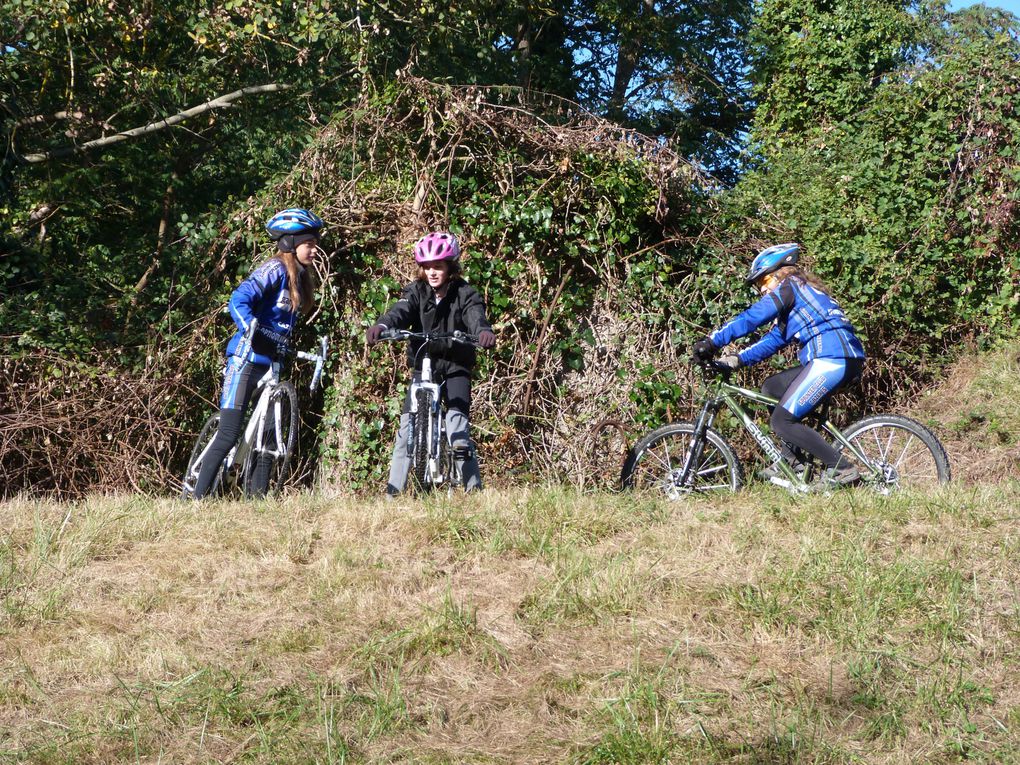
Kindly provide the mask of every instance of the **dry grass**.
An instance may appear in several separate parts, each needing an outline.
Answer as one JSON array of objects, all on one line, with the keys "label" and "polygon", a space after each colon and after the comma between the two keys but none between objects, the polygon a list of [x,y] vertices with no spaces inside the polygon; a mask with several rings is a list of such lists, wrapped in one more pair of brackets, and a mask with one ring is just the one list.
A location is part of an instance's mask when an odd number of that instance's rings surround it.
[{"label": "dry grass", "polygon": [[859,491],[799,501],[768,489],[671,505],[634,496],[580,494],[554,488],[391,504],[345,497],[293,497],[279,502],[194,504],[132,497],[96,497],[76,505],[16,500],[0,506],[0,761],[52,763],[169,762],[869,762],[1019,761],[1020,693],[1015,682],[1020,645],[1018,483],[953,488],[937,494],[883,499]]},{"label": "dry grass", "polygon": [[927,393],[914,407],[916,414],[936,428],[951,457],[955,478],[969,481],[1000,480],[1004,477],[1020,478],[1020,393],[1020,344],[1015,343],[991,352],[966,354],[956,363],[945,381]]}]

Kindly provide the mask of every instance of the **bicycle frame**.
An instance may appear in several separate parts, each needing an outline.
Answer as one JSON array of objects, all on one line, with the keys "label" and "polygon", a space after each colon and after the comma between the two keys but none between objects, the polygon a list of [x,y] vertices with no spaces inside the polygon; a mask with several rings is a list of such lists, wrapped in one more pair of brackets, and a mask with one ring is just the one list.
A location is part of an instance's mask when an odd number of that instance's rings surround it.
[{"label": "bicycle frame", "polygon": [[[687,485],[692,465],[697,465],[700,460],[707,429],[712,426],[717,414],[724,406],[736,416],[745,430],[749,432],[757,444],[776,465],[788,484],[787,488],[805,492],[810,491],[809,473],[800,476],[790,464],[775,441],[763,431],[748,412],[740,403],[740,399],[745,399],[761,405],[772,406],[778,405],[779,401],[760,392],[732,384],[720,377],[711,383],[703,406],[695,424],[695,435],[691,449],[686,456],[680,478],[680,484]],[[845,449],[853,454],[865,467],[870,464],[866,457],[842,433],[826,416],[820,423],[820,427]]]},{"label": "bicycle frame", "polygon": [[[411,416],[409,435],[407,444],[408,456],[413,457],[415,438],[415,415],[418,411],[418,391],[423,390],[432,394],[429,416],[428,447],[428,472],[434,484],[442,483],[443,477],[443,467],[441,463],[441,443],[446,436],[445,420],[442,409],[441,398],[443,383],[437,383],[432,380],[432,367],[430,355],[426,351],[422,360],[421,380],[412,380],[410,392],[410,412]],[[427,343],[421,347],[426,347]]]},{"label": "bicycle frame", "polygon": [[387,329],[380,338],[388,340],[420,339],[424,341],[416,352],[422,356],[421,374],[412,381],[409,393],[410,403],[409,413],[410,417],[407,445],[407,453],[413,469],[415,454],[416,433],[415,428],[418,409],[418,392],[424,390],[432,395],[428,420],[427,447],[428,453],[426,469],[428,479],[433,486],[439,486],[445,481],[450,483],[451,489],[459,480],[456,460],[450,459],[448,465],[444,463],[442,447],[444,443],[450,446],[446,429],[445,412],[442,403],[442,390],[445,383],[433,381],[432,360],[428,350],[429,343],[434,340],[449,340],[468,345],[475,345],[475,339],[459,331],[451,333],[433,333],[417,332],[401,329]]},{"label": "bicycle frame", "polygon": [[256,386],[256,390],[261,389],[261,393],[247,423],[243,436],[227,455],[226,462],[228,468],[238,462],[242,463],[250,451],[263,452],[274,458],[285,456],[286,449],[281,428],[279,404],[274,419],[274,433],[277,450],[263,449],[253,445],[264,443],[263,436],[271,397],[280,380],[280,364],[274,361]]}]

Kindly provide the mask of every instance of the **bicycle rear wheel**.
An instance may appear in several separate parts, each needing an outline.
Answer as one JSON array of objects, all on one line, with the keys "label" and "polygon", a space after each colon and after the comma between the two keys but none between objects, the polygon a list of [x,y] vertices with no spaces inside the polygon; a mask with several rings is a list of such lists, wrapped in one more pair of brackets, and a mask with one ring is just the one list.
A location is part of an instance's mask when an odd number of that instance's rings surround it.
[{"label": "bicycle rear wheel", "polygon": [[411,472],[415,490],[424,491],[431,487],[431,477],[429,473],[429,434],[432,404],[432,394],[428,391],[419,388],[416,399],[417,410],[414,416],[412,464]]},{"label": "bicycle rear wheel", "polygon": [[866,460],[866,465],[860,466],[864,480],[881,493],[887,494],[902,488],[930,488],[950,481],[951,473],[948,456],[935,434],[919,422],[899,415],[877,415],[867,417],[853,424],[844,431],[844,436]]},{"label": "bicycle rear wheel", "polygon": [[299,426],[299,414],[297,393],[293,383],[286,381],[279,384],[271,394],[264,424],[261,440],[249,454],[245,465],[243,485],[247,496],[263,496],[269,492],[280,491],[288,478],[297,441]]},{"label": "bicycle rear wheel", "polygon": [[743,484],[743,469],[738,457],[723,436],[713,429],[707,429],[700,457],[689,476],[687,484],[681,484],[681,474],[694,441],[695,423],[681,422],[664,426],[649,433],[637,442],[628,455],[621,476],[621,486],[625,489],[648,490],[665,495],[668,499],[675,500],[693,492],[723,491],[734,492]]},{"label": "bicycle rear wheel", "polygon": [[[203,459],[217,432],[221,413],[217,412],[210,416],[205,422],[193,447],[183,479],[181,495],[182,498],[190,498],[193,494],[202,465]],[[206,494],[208,496],[215,496],[220,492],[223,473],[221,468],[216,474]]]}]

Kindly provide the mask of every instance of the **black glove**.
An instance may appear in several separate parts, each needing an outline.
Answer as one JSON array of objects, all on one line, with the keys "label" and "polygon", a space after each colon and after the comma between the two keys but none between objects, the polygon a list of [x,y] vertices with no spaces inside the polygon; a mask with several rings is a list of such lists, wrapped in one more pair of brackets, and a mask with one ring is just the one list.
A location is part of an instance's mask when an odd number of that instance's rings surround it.
[{"label": "black glove", "polygon": [[712,358],[715,354],[717,350],[710,338],[705,337],[695,342],[692,349],[692,353],[695,358],[700,361],[706,361]]},{"label": "black glove", "polygon": [[290,350],[288,337],[284,334],[273,331],[260,326],[257,330],[260,340],[258,344],[260,348],[270,347],[265,350],[274,360],[280,360],[286,358]]},{"label": "black glove", "polygon": [[478,335],[478,344],[481,348],[490,349],[494,347],[496,343],[496,338],[493,332],[489,330],[482,330]]},{"label": "black glove", "polygon": [[374,324],[366,330],[366,340],[369,345],[373,345],[379,342],[383,331],[386,329],[385,325],[379,324]]}]

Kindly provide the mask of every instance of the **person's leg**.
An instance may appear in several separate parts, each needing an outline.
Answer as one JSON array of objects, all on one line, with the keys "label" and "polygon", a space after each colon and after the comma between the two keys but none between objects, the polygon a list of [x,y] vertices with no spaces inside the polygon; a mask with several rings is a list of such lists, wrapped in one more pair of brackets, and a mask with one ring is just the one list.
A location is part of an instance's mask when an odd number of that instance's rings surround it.
[{"label": "person's leg", "polygon": [[444,388],[447,406],[446,421],[447,434],[453,450],[455,459],[461,472],[464,489],[469,492],[482,490],[482,483],[475,445],[470,436],[470,425],[469,418],[471,394],[469,375],[458,375],[448,377]]},{"label": "person's leg", "polygon": [[[798,366],[773,374],[764,381],[761,388],[762,393],[774,399],[781,399],[794,381],[804,370],[803,365]],[[781,451],[788,462],[796,468],[805,461],[800,449],[789,443],[777,434]],[[763,475],[767,478],[780,474],[776,464],[763,470]],[[770,414],[774,415],[776,407],[769,407]]]},{"label": "person's leg", "polygon": [[248,363],[231,356],[227,360],[220,403],[220,419],[216,434],[203,460],[192,497],[199,500],[207,494],[224,458],[236,442],[240,434],[246,407],[254,387],[265,372],[267,367]]},{"label": "person's leg", "polygon": [[828,399],[850,376],[846,359],[813,359],[797,376],[780,399],[780,404],[774,409],[771,422],[774,430],[781,438],[815,456],[831,470],[840,466],[840,454],[819,433],[801,422],[802,418]]},{"label": "person's leg", "polygon": [[405,490],[411,464],[410,456],[408,450],[408,442],[410,434],[411,416],[410,411],[411,405],[409,388],[404,400],[394,447],[391,458],[389,474],[386,490],[387,496],[395,496]]}]

